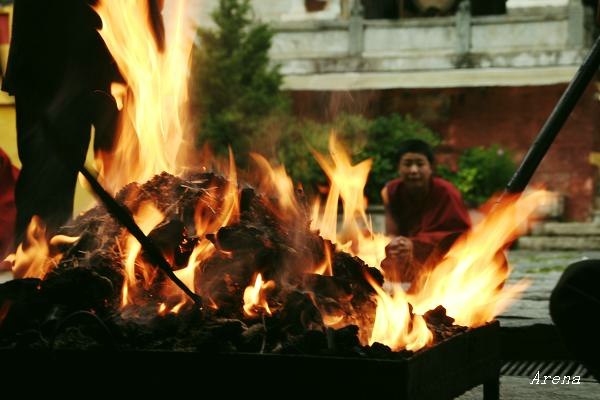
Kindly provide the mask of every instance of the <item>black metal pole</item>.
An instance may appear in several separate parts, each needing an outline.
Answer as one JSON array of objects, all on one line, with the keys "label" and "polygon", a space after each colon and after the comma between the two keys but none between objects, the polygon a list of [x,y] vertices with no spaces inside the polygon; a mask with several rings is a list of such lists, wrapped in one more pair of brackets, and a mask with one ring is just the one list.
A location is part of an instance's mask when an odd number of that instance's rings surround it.
[{"label": "black metal pole", "polygon": [[517,170],[509,181],[505,190],[505,194],[520,193],[525,189],[543,158],[589,83],[594,76],[598,69],[600,64],[600,35],[596,40],[590,51],[544,125]]}]

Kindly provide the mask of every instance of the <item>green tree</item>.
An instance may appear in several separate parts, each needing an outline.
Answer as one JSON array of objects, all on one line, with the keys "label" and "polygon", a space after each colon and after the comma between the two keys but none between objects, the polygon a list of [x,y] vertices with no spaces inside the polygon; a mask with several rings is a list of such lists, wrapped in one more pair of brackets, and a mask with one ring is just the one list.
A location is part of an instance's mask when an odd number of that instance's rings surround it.
[{"label": "green tree", "polygon": [[287,109],[288,100],[280,90],[282,78],[278,68],[270,63],[268,53],[271,46],[272,32],[267,25],[255,22],[252,17],[252,11],[249,0],[221,0],[212,15],[217,29],[199,29],[200,45],[194,50],[192,74],[194,82],[191,89],[192,111],[200,120],[197,138],[198,145],[208,143],[217,154],[225,154],[228,146],[232,147],[239,161],[243,161],[256,136],[261,134],[261,128],[270,117],[279,112]]}]

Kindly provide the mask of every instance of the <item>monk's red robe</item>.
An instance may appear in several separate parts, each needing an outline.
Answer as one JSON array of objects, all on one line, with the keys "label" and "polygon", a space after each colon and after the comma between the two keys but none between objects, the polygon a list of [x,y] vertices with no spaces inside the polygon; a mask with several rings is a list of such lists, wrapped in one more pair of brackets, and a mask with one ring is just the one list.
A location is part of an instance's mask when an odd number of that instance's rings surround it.
[{"label": "monk's red robe", "polygon": [[2,261],[9,250],[12,246],[13,237],[15,226],[16,213],[14,197],[14,193],[15,185],[18,174],[18,169],[13,166],[7,154],[0,148],[0,261]]},{"label": "monk's red robe", "polygon": [[468,212],[459,192],[450,182],[438,177],[432,177],[431,186],[428,194],[424,201],[415,202],[408,194],[405,186],[401,179],[396,179],[387,183],[388,203],[389,210],[398,230],[397,234],[408,237],[413,241],[413,255],[422,265],[432,253],[441,254],[447,252],[456,239],[463,233],[469,229],[471,224]]}]

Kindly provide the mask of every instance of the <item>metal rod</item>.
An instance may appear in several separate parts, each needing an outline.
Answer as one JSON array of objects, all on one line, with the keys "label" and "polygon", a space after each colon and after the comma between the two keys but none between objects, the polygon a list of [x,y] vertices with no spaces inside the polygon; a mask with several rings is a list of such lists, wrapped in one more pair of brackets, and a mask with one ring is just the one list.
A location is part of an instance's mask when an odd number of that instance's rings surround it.
[{"label": "metal rod", "polygon": [[600,64],[600,37],[599,35],[586,58],[560,99],[530,148],[517,170],[509,181],[505,190],[504,194],[510,194],[519,193],[523,191],[529,183],[534,173],[551,145],[589,83],[597,71]]}]

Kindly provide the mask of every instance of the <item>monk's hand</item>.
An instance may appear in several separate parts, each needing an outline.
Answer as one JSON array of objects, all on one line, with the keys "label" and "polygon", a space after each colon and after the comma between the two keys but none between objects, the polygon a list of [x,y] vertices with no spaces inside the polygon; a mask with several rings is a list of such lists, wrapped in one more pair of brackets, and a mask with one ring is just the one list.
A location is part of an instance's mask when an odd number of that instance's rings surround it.
[{"label": "monk's hand", "polygon": [[392,239],[385,249],[386,253],[386,256],[395,259],[404,259],[412,257],[413,251],[413,245],[412,241],[408,238],[403,236],[397,236]]},{"label": "monk's hand", "polygon": [[385,247],[386,257],[381,264],[381,265],[386,275],[386,279],[390,279],[394,281],[401,281],[406,275],[412,263],[413,257],[413,243],[409,238],[401,236],[393,238],[389,244]]}]

